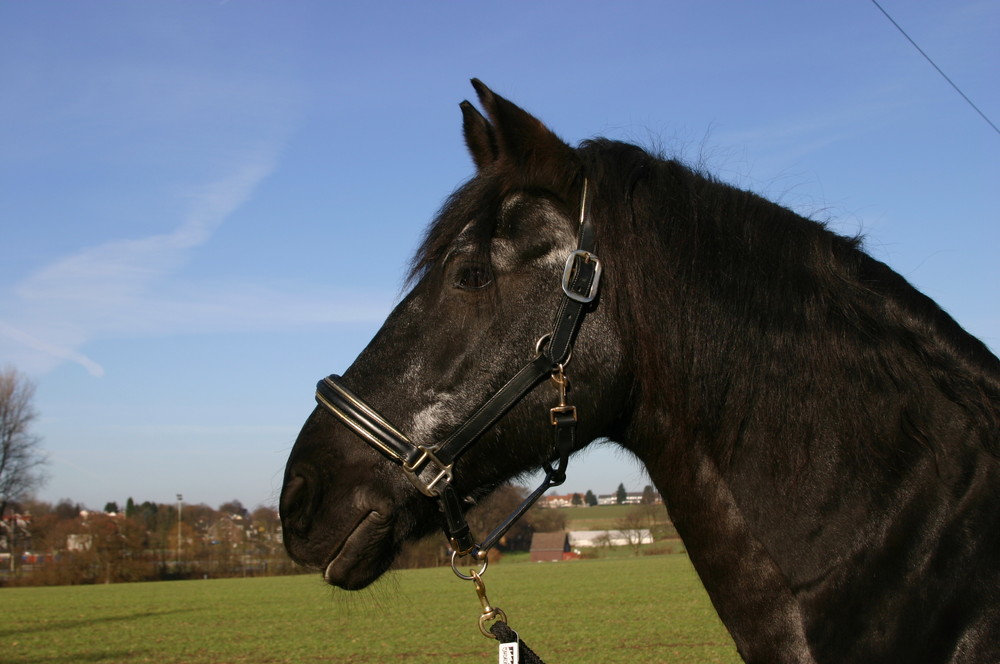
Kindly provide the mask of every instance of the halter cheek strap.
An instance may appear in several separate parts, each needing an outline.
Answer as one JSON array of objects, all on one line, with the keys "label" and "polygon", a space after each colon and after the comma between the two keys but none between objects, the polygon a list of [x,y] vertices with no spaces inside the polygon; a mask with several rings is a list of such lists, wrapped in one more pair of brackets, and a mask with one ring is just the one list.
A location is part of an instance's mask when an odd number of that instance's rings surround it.
[{"label": "halter cheek strap", "polygon": [[[563,370],[571,355],[574,342],[584,318],[598,294],[603,265],[593,252],[595,236],[589,205],[588,184],[585,179],[581,199],[577,247],[567,258],[561,281],[563,293],[551,333],[539,340],[535,356],[441,443],[417,445],[342,383],[341,376],[331,375],[317,383],[316,401],[383,455],[401,466],[407,478],[426,496],[437,499],[444,517],[444,528],[454,550],[463,555],[469,553],[481,558],[546,490],[563,482],[569,455],[575,448],[576,408],[565,401],[569,383]],[[517,403],[546,377],[551,377],[560,391],[560,404],[550,410],[550,421],[554,428],[554,466],[545,463],[546,474],[543,481],[506,520],[476,546],[464,516],[462,503],[452,485],[454,464],[464,452]]]}]

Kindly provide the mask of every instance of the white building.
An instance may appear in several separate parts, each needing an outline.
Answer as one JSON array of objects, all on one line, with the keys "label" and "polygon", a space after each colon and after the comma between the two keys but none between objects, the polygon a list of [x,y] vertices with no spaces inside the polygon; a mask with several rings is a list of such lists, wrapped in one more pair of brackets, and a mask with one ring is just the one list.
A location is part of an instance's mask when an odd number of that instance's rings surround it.
[{"label": "white building", "polygon": [[[571,548],[587,548],[601,546],[623,546],[637,543],[642,544],[650,544],[654,542],[650,529],[640,529],[635,531],[624,532],[620,530],[599,530],[577,531],[570,532],[568,535]],[[640,538],[640,542],[635,542],[636,537]]]}]

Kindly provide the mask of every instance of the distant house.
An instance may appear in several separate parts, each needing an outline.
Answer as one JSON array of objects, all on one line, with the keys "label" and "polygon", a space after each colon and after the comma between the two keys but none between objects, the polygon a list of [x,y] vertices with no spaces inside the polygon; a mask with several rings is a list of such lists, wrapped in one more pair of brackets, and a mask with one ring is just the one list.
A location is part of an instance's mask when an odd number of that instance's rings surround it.
[{"label": "distant house", "polygon": [[228,515],[224,515],[208,528],[207,534],[210,542],[213,544],[225,544],[234,547],[245,539],[245,533],[242,526],[240,517],[235,517]]},{"label": "distant house", "polygon": [[[617,530],[604,530],[574,531],[567,534],[569,545],[573,548],[584,548],[602,546],[623,546],[635,543],[644,544],[651,544],[654,540],[650,529],[641,529],[636,531],[624,532]],[[635,538],[639,538],[639,542],[635,542]]]},{"label": "distant house", "polygon": [[573,494],[560,495],[552,494],[543,497],[538,503],[540,507],[553,508],[560,508],[571,507],[572,505]]},{"label": "distant house", "polygon": [[69,534],[67,537],[66,547],[68,551],[74,552],[81,551],[88,551],[92,548],[93,542],[93,536],[90,534]]},{"label": "distant house", "polygon": [[561,561],[571,552],[568,535],[565,531],[538,533],[532,535],[530,554],[532,562]]},{"label": "distant house", "polygon": [[32,536],[31,527],[32,515],[13,514],[5,516],[0,521],[0,550],[9,553],[16,547],[23,550],[31,548]]},{"label": "distant house", "polygon": [[[624,504],[633,505],[642,504],[643,500],[644,494],[640,492],[627,492]],[[614,505],[619,504],[617,494],[603,494],[598,496],[598,505]],[[662,498],[659,493],[654,493],[653,498],[653,504],[662,504]]]}]

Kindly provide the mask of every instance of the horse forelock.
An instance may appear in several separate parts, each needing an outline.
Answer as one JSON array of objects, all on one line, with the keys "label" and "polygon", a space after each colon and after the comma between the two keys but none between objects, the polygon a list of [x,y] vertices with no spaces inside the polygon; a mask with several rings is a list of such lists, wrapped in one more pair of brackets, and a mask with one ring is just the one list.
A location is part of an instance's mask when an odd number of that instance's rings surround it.
[{"label": "horse forelock", "polygon": [[565,208],[563,212],[570,216],[574,215],[583,174],[578,165],[566,163],[565,168],[546,168],[542,170],[527,168],[514,168],[512,164],[501,162],[483,170],[451,194],[426,230],[422,241],[411,262],[406,281],[411,286],[427,273],[430,268],[442,261],[460,244],[463,251],[481,259],[487,263],[505,205],[509,204],[511,196],[519,192],[529,194],[543,192],[561,201]]},{"label": "horse forelock", "polygon": [[432,267],[446,257],[460,237],[469,253],[477,255],[485,260],[488,256],[491,241],[495,232],[496,212],[501,204],[503,194],[494,187],[488,187],[481,178],[473,178],[450,195],[426,230],[421,243],[411,262],[406,283],[411,285],[420,280]]}]

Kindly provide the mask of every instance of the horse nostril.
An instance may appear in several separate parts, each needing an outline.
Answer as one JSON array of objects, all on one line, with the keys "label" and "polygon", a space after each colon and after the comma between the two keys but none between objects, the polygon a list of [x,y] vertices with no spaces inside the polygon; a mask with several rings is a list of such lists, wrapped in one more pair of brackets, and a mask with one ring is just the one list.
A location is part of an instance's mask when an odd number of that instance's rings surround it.
[{"label": "horse nostril", "polygon": [[310,481],[306,475],[301,473],[292,473],[283,486],[279,506],[283,527],[295,534],[302,535],[307,531],[315,507],[314,492],[315,482]]}]

